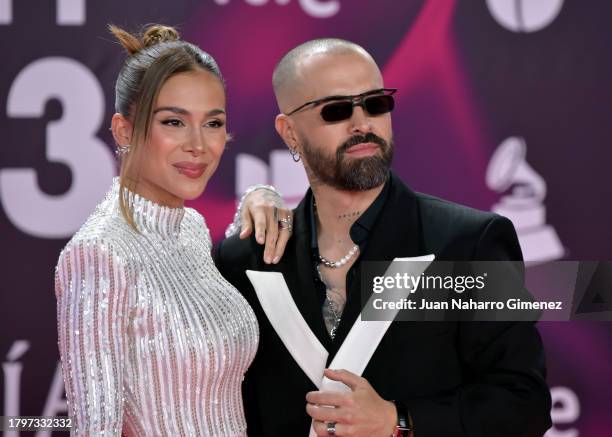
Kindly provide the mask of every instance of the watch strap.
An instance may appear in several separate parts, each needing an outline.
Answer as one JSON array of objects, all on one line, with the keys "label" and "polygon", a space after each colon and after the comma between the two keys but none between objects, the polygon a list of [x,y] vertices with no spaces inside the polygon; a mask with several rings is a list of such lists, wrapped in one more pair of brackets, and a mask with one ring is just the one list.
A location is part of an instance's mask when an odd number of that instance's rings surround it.
[{"label": "watch strap", "polygon": [[413,425],[412,418],[409,413],[407,407],[404,403],[400,401],[392,400],[396,408],[397,414],[397,421],[396,428],[392,436],[393,437],[414,437],[414,429]]}]

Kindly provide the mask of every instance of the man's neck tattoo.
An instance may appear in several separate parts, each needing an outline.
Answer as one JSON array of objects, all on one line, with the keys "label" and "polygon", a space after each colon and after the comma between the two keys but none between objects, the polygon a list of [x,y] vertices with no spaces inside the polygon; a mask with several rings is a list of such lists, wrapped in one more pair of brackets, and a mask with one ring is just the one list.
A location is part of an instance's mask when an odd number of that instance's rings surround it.
[{"label": "man's neck tattoo", "polygon": [[[362,214],[362,211],[358,210],[357,211],[353,211],[336,215],[336,219],[341,220],[345,219],[350,221],[358,217]],[[314,208],[314,213],[317,214],[317,208],[316,199],[313,204]]]}]

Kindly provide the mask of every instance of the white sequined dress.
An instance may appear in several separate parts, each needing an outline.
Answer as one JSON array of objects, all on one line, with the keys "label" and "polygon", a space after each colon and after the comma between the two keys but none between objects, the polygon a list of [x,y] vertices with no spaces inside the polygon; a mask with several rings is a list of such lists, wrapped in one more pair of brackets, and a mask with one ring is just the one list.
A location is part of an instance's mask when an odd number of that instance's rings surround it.
[{"label": "white sequined dress", "polygon": [[115,177],[111,190],[61,253],[56,270],[56,287],[59,347],[70,415],[73,420],[73,434],[92,436],[246,436],[246,427],[241,392],[242,377],[255,356],[259,338],[258,325],[254,314],[244,298],[218,272],[211,257],[211,238],[202,216],[191,208],[167,208],[134,194],[134,218],[140,233],[135,232],[123,218],[119,209],[119,184]]}]

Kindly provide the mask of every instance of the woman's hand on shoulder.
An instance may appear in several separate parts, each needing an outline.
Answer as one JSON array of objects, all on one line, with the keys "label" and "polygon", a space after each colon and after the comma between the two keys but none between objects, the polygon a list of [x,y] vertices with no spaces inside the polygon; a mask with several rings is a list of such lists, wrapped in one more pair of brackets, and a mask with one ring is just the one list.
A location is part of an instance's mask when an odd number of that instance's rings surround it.
[{"label": "woman's hand on shoulder", "polygon": [[240,239],[250,237],[254,229],[256,241],[260,244],[265,244],[264,253],[264,262],[277,264],[284,253],[288,241],[291,236],[293,228],[293,212],[287,206],[279,195],[267,189],[256,189],[245,198],[241,211],[241,224]]}]

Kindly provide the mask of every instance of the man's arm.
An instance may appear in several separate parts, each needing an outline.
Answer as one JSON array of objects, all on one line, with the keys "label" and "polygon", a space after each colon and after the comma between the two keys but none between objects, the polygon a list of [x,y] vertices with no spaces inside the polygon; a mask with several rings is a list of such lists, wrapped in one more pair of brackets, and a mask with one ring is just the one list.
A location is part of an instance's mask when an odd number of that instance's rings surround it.
[{"label": "man's arm", "polygon": [[[541,437],[550,426],[550,394],[545,382],[545,364],[542,343],[533,323],[517,322],[460,322],[456,334],[456,346],[465,383],[452,390],[425,398],[415,399],[411,393],[406,393],[404,399],[395,399],[405,405],[414,426],[414,437],[511,437]],[[387,433],[395,417],[389,413],[389,403],[382,399],[365,379],[346,371],[326,376],[343,382],[351,387],[351,393],[309,392],[307,411],[315,420],[315,429],[318,435],[326,435],[326,423],[337,422],[336,431],[349,436],[366,436]],[[472,255],[473,260],[517,261],[522,258],[516,234],[510,220],[494,215],[482,225]],[[316,404],[335,405],[335,409],[317,407]],[[431,358],[414,356],[414,360]],[[522,279],[522,271],[516,276]]]},{"label": "man's arm", "polygon": [[[542,436],[551,425],[550,411],[551,407],[550,391],[545,381],[546,373],[544,350],[539,334],[533,322],[461,322],[458,330],[457,345],[467,383],[459,387],[453,392],[430,398],[405,401],[415,425],[415,437],[443,436],[501,436],[523,437]],[[486,225],[475,247],[472,258],[476,260],[515,261],[522,259],[519,243],[512,223],[504,217],[494,216]]]},{"label": "man's arm", "polygon": [[255,269],[261,268],[260,261],[263,261],[263,255],[264,247],[257,243],[254,236],[252,235],[244,239],[238,235],[234,235],[219,242],[213,247],[212,254],[213,259],[217,268],[225,279],[237,288],[243,295],[245,286],[251,287],[245,272],[248,268]]}]

